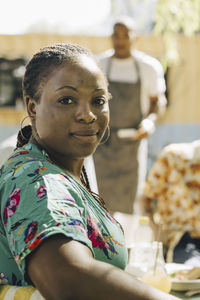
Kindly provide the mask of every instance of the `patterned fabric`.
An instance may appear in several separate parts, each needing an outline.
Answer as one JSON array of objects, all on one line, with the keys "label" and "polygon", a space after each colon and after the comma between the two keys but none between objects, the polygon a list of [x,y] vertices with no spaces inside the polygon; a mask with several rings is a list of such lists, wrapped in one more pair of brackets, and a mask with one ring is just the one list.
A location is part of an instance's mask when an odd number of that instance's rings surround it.
[{"label": "patterned fabric", "polygon": [[200,237],[200,141],[196,141],[192,143],[176,144],[172,144],[164,148],[161,152],[157,160],[149,173],[144,192],[145,196],[152,200],[157,200],[157,210],[160,216],[162,225],[162,229],[166,234],[163,235],[166,239],[165,243],[174,247],[179,241],[183,234],[187,231],[193,237]]},{"label": "patterned fabric", "polygon": [[0,300],[44,300],[44,298],[39,292],[39,291],[32,286],[21,287],[15,286],[5,285],[1,285],[0,288]]},{"label": "patterned fabric", "polygon": [[96,200],[76,181],[68,174],[63,172],[59,167],[51,163],[47,154],[44,150],[39,150],[35,145],[27,144],[22,148],[16,149],[14,153],[8,160],[1,170],[0,181],[0,195],[1,199],[0,208],[1,217],[0,222],[0,283],[21,286],[28,285],[28,280],[25,275],[25,258],[45,239],[52,235],[60,233],[68,237],[87,245],[91,250],[95,259],[109,263],[123,269],[125,268],[127,261],[127,251],[124,246],[124,237],[119,225],[108,212],[104,210]]}]

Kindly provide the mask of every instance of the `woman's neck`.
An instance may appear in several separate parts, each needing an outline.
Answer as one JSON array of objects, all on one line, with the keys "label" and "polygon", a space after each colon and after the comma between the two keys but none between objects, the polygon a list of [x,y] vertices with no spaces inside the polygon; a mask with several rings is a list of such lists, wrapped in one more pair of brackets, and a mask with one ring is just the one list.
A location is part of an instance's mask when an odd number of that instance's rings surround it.
[{"label": "woman's neck", "polygon": [[45,149],[49,156],[52,162],[57,165],[62,169],[65,171],[66,171],[72,175],[72,176],[80,179],[80,177],[83,165],[83,160],[73,159],[74,158],[64,157],[64,158],[59,154],[60,155],[56,155],[56,153],[51,153],[53,152],[48,151]]},{"label": "woman's neck", "polygon": [[82,168],[83,168],[84,159],[76,159],[64,156],[63,157],[60,153],[56,153],[52,150],[47,148],[43,143],[39,143],[34,137],[31,137],[29,142],[36,145],[40,148],[45,150],[47,153],[52,163],[56,165],[62,169],[67,172],[78,181],[81,182],[80,180]]}]

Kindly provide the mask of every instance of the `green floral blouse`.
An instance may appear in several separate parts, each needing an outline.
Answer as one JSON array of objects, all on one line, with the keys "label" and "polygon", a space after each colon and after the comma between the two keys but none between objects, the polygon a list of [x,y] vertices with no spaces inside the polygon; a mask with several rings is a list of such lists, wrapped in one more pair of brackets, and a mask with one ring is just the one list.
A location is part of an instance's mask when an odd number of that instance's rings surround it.
[{"label": "green floral blouse", "polygon": [[87,245],[91,250],[95,259],[108,263],[123,269],[127,266],[127,251],[124,245],[124,237],[119,225],[105,209],[93,198],[91,194],[69,175],[57,166],[51,163],[47,153],[36,146],[32,144],[28,144],[21,148],[17,148],[2,168],[0,174],[0,274],[0,284],[20,285],[24,286],[29,284],[27,277],[25,273],[26,267],[26,256],[48,237],[55,234],[61,234]]}]

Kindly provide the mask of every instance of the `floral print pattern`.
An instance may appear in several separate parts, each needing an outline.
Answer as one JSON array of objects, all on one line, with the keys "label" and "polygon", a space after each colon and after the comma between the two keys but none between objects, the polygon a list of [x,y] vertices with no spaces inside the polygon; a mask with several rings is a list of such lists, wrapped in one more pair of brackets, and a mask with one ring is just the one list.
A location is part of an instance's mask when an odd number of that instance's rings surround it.
[{"label": "floral print pattern", "polygon": [[104,233],[103,230],[101,232],[101,224],[96,223],[97,220],[95,219],[90,218],[92,217],[87,216],[87,222],[88,236],[89,238],[92,242],[93,247],[97,247],[100,249],[102,249],[107,258],[110,259],[109,255],[109,251],[110,251],[114,254],[118,254],[117,253],[115,249],[112,244],[108,243],[105,238],[107,237],[107,234]]},{"label": "floral print pattern", "polygon": [[20,188],[14,188],[14,189],[9,197],[8,201],[7,201],[5,209],[4,207],[3,215],[4,225],[8,224],[7,223],[8,218],[13,217],[11,216],[15,213],[20,200]]},{"label": "floral print pattern", "polygon": [[127,251],[124,245],[124,237],[119,225],[82,186],[69,175],[59,168],[51,163],[47,154],[44,150],[38,149],[36,145],[28,144],[17,150],[9,159],[1,171],[0,178],[0,186],[2,214],[3,225],[0,224],[0,283],[5,282],[9,284],[22,285],[27,285],[25,276],[26,264],[25,258],[41,244],[48,237],[55,234],[63,234],[88,246],[97,260],[108,262],[120,268],[125,268],[127,261]]},{"label": "floral print pattern", "polygon": [[39,246],[38,245],[42,242],[42,239],[43,241],[45,237],[45,233],[40,233],[31,243],[27,244],[27,248],[31,250],[37,249],[35,248]]},{"label": "floral print pattern", "polygon": [[37,196],[41,199],[46,196],[47,193],[46,188],[44,185],[41,185],[37,190]]},{"label": "floral print pattern", "polygon": [[24,238],[25,243],[27,243],[32,239],[33,239],[37,231],[38,227],[38,222],[34,222],[30,223],[26,229],[24,235],[25,233],[25,240]]}]

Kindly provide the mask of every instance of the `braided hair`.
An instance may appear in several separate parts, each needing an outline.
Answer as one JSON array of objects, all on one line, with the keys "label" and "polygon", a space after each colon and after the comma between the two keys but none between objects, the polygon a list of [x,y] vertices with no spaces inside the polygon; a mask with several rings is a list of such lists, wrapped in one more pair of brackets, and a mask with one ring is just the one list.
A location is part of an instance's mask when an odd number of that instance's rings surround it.
[{"label": "braided hair", "polygon": [[[28,98],[29,97],[33,98],[36,102],[40,101],[41,92],[43,87],[47,81],[51,73],[65,62],[71,63],[72,62],[76,62],[79,55],[84,54],[90,57],[98,63],[95,57],[90,50],[79,45],[67,43],[61,43],[45,47],[35,54],[26,66],[26,70],[24,76],[22,84],[23,96]],[[21,147],[28,143],[31,137],[32,133],[32,127],[33,126],[29,125],[24,127],[19,131],[17,139],[17,147]],[[91,191],[89,182],[85,167],[83,167],[81,174],[81,180],[84,185],[88,191],[93,196],[95,200],[99,202],[104,209],[108,210],[103,199],[97,194]]]},{"label": "braided hair", "polygon": [[104,201],[102,197],[96,193],[91,190],[89,181],[87,173],[85,167],[83,166],[81,174],[81,181],[88,191],[95,199],[96,201],[100,203],[103,208],[107,211],[108,211],[108,210]]},{"label": "braided hair", "polygon": [[32,126],[30,125],[28,125],[22,128],[21,129],[18,133],[17,139],[17,143],[16,145],[17,147],[21,147],[28,143],[32,134]]},{"label": "braided hair", "polygon": [[[102,207],[111,215],[112,215],[111,213],[106,206],[106,205],[103,199],[100,195],[96,193],[91,190],[89,181],[87,173],[85,167],[83,166],[81,174],[81,181],[88,191],[93,197],[97,202],[99,202]],[[112,216],[118,224],[124,234],[124,230],[121,224]]]},{"label": "braided hair", "polygon": [[27,65],[23,80],[22,87],[24,96],[29,96],[35,99],[35,101],[39,101],[41,93],[42,88],[48,79],[50,74],[58,67],[65,62],[75,62],[80,54],[84,54],[93,58],[97,62],[95,57],[90,50],[79,45],[67,43],[61,43],[49,46],[43,48],[38,52],[34,55]]}]

